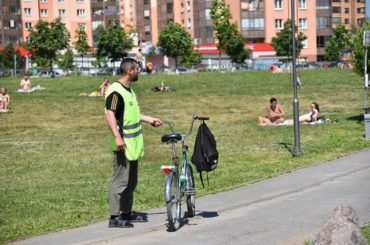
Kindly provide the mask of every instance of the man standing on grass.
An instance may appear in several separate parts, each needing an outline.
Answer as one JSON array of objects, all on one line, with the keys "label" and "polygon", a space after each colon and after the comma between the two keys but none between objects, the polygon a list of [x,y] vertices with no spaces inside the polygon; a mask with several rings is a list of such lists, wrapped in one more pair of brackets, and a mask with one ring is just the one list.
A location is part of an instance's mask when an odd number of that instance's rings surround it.
[{"label": "man standing on grass", "polygon": [[131,87],[131,83],[138,80],[139,68],[137,61],[131,58],[126,58],[121,62],[120,69],[120,78],[110,86],[106,93],[106,117],[111,133],[111,144],[114,158],[113,163],[113,174],[110,188],[109,197],[110,210],[111,216],[109,220],[109,227],[121,227],[128,228],[133,227],[132,222],[147,222],[146,218],[132,211],[133,201],[133,193],[137,184],[138,168],[138,159],[144,155],[144,147],[141,122],[145,122],[149,123],[154,127],[162,126],[162,121],[158,119],[140,113],[140,109],[134,92]]}]

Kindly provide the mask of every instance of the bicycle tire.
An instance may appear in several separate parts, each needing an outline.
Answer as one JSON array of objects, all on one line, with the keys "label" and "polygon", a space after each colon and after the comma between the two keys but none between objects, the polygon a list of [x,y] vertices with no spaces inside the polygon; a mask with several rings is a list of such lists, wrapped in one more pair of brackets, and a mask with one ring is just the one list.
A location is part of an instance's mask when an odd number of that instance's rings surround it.
[{"label": "bicycle tire", "polygon": [[186,200],[187,208],[188,214],[187,212],[188,217],[194,217],[196,213],[195,206],[195,185],[192,168],[189,166],[187,166],[188,176],[188,185],[187,187],[192,189],[191,194],[187,195]]},{"label": "bicycle tire", "polygon": [[178,230],[180,228],[181,222],[180,224],[181,216],[181,198],[177,195],[177,191],[179,183],[179,179],[176,173],[175,172],[171,172],[168,176],[169,179],[170,177],[170,185],[169,185],[171,196],[170,200],[166,202],[168,203],[166,204],[167,208],[167,212],[169,228],[174,231]]}]

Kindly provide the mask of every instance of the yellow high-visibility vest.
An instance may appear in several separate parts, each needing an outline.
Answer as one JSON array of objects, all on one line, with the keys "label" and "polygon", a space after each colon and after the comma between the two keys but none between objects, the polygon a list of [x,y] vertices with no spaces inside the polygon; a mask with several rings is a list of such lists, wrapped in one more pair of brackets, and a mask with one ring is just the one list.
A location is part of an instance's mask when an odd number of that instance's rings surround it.
[{"label": "yellow high-visibility vest", "polygon": [[[124,101],[123,129],[123,139],[126,145],[125,153],[127,160],[137,160],[144,155],[144,143],[141,124],[141,117],[140,108],[137,101],[136,96],[133,90],[131,88],[131,93],[126,90],[119,82],[115,82],[107,90],[105,98],[107,98],[110,94],[114,92],[118,92],[122,97]],[[113,152],[118,150],[113,133],[111,135],[111,145]]]}]

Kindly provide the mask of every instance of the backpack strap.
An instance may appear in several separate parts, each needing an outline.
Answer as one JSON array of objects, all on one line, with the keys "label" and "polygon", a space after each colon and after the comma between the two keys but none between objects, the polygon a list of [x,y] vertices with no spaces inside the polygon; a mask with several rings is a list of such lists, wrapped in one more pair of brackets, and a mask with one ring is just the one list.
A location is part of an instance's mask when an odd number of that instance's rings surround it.
[{"label": "backpack strap", "polygon": [[[202,175],[202,171],[199,172],[201,183],[204,189],[204,184]],[[208,174],[207,176],[207,182],[208,180]]]},{"label": "backpack strap", "polygon": [[[201,182],[204,189],[204,186],[205,188],[202,174],[202,171],[199,172]],[[209,188],[209,183],[208,172],[207,173],[207,185]]]}]

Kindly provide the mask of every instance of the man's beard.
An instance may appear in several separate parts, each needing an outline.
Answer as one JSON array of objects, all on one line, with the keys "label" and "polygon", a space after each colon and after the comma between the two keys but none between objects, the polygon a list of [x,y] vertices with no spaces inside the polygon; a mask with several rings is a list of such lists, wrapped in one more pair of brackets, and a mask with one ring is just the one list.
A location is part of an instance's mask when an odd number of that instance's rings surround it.
[{"label": "man's beard", "polygon": [[132,79],[133,82],[138,81],[138,74],[136,74]]}]

